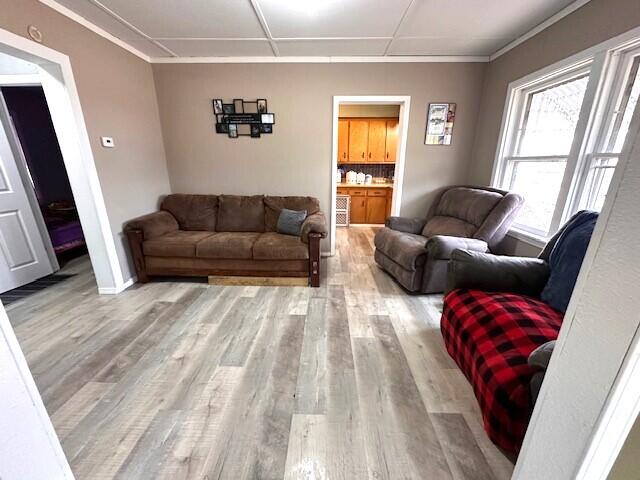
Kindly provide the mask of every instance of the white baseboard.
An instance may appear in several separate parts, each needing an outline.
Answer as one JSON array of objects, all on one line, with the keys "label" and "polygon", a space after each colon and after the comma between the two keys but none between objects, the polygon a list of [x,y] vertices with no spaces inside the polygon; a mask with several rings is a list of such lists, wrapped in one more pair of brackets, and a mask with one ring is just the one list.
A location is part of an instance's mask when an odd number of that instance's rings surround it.
[{"label": "white baseboard", "polygon": [[101,295],[116,295],[122,292],[131,286],[137,281],[137,277],[133,276],[121,285],[114,287],[99,287],[97,292]]}]

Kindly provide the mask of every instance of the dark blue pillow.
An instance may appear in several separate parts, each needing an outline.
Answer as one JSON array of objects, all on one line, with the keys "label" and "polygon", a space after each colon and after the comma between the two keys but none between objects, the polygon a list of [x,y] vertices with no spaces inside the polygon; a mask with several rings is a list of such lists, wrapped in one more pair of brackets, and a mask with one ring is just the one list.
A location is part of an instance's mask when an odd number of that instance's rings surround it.
[{"label": "dark blue pillow", "polygon": [[302,225],[307,216],[307,210],[299,211],[291,210],[283,208],[280,213],[277,223],[277,231],[278,233],[296,236],[300,236]]},{"label": "dark blue pillow", "polygon": [[567,225],[564,231],[560,236],[552,250],[549,258],[550,276],[541,295],[542,300],[555,309],[565,313],[571,296],[589,243],[598,217],[597,212],[583,211],[576,214]]}]

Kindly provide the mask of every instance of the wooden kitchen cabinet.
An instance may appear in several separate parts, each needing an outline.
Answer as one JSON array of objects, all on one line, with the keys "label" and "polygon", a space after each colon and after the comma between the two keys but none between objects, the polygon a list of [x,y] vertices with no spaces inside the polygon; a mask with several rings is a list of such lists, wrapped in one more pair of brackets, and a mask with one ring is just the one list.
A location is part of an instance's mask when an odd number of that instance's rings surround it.
[{"label": "wooden kitchen cabinet", "polygon": [[385,149],[384,162],[395,163],[397,154],[398,128],[398,120],[386,120],[386,142]]},{"label": "wooden kitchen cabinet", "polygon": [[386,196],[371,196],[366,198],[366,223],[371,224],[382,224],[386,221],[387,200]]},{"label": "wooden kitchen cabinet", "polygon": [[387,118],[340,118],[338,122],[338,147],[337,156],[338,163],[395,163],[396,157],[398,130],[398,120]]},{"label": "wooden kitchen cabinet", "polygon": [[338,162],[344,162],[348,161],[349,143],[349,121],[345,119],[340,119],[338,122]]},{"label": "wooden kitchen cabinet", "polygon": [[368,149],[369,120],[349,120],[348,155],[349,162],[356,163],[364,163],[366,160]]},{"label": "wooden kitchen cabinet", "polygon": [[390,215],[391,217],[391,210],[393,198],[393,190],[394,189],[391,188],[387,189],[387,197],[386,216],[385,221]]},{"label": "wooden kitchen cabinet", "polygon": [[384,120],[369,120],[368,141],[368,148],[367,161],[377,163],[385,161],[387,129],[386,126],[387,122]]},{"label": "wooden kitchen cabinet", "polygon": [[367,223],[367,197],[363,195],[355,195],[354,196],[352,192],[350,195],[351,199],[350,206],[350,223],[360,224]]}]

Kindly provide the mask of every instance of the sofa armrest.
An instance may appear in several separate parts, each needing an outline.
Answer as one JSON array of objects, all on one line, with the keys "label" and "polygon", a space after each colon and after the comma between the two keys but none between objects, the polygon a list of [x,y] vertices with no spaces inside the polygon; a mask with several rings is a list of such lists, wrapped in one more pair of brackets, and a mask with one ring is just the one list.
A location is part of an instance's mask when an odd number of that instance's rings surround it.
[{"label": "sofa armrest", "polygon": [[152,238],[160,236],[170,232],[178,230],[179,226],[175,218],[168,211],[158,211],[131,220],[125,224],[124,231],[126,232],[138,230],[142,232],[143,236],[143,240],[148,240]]},{"label": "sofa armrest", "polygon": [[529,355],[528,360],[528,365],[536,369],[545,371],[548,367],[556,342],[556,340],[552,340],[543,344],[537,348]]},{"label": "sofa armrest", "polygon": [[552,354],[555,346],[556,340],[547,342],[535,349],[528,357],[528,365],[536,370],[530,381],[530,389],[532,400],[534,404],[537,400],[550,360]]},{"label": "sofa armrest", "polygon": [[318,234],[323,238],[327,237],[328,230],[327,225],[326,218],[323,212],[318,212],[308,216],[304,221],[301,228],[301,238],[304,243],[309,243],[309,234],[314,233]]},{"label": "sofa armrest", "polygon": [[452,253],[448,267],[447,284],[447,292],[457,288],[474,289],[488,291],[507,292],[523,294],[535,297],[539,296],[549,276],[549,266],[544,260],[534,258],[501,256],[484,253],[462,250],[457,250]]},{"label": "sofa armrest", "polygon": [[395,216],[389,216],[385,222],[385,226],[390,229],[406,233],[417,234],[421,234],[422,231],[426,223],[426,219],[415,218],[411,218]]},{"label": "sofa armrest", "polygon": [[451,258],[453,251],[460,249],[473,251],[484,252],[488,251],[488,246],[486,242],[482,240],[469,238],[457,237],[440,235],[436,235],[428,239],[425,245],[430,258],[447,260]]}]

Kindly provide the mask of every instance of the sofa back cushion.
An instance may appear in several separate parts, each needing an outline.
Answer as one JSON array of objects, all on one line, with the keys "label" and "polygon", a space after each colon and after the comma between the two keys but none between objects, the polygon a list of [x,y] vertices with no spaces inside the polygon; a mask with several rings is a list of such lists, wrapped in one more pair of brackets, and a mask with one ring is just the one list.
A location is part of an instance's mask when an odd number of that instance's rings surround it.
[{"label": "sofa back cushion", "polygon": [[277,231],[277,224],[280,213],[283,208],[296,211],[306,211],[308,215],[312,215],[320,211],[320,206],[317,198],[305,196],[264,196],[265,210],[265,231],[269,232],[273,232]]},{"label": "sofa back cushion", "polygon": [[437,235],[446,235],[462,237],[472,237],[498,203],[504,197],[500,193],[467,187],[453,187],[443,193],[433,211],[433,215],[427,222],[422,233],[426,237]]},{"label": "sofa back cushion", "polygon": [[216,231],[221,232],[265,232],[265,214],[264,197],[260,195],[251,196],[219,195],[218,214],[216,227]]},{"label": "sofa back cushion", "polygon": [[181,230],[192,231],[215,231],[216,227],[218,212],[218,195],[176,194],[170,194],[162,202],[161,209],[169,212],[175,217]]}]

